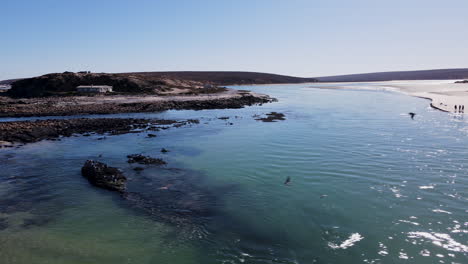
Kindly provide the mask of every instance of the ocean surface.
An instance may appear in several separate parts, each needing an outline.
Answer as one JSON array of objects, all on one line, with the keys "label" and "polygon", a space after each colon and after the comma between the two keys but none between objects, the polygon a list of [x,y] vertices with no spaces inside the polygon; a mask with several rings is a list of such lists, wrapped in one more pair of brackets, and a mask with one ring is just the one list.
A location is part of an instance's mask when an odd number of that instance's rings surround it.
[{"label": "ocean surface", "polygon": [[[243,86],[237,88],[266,93],[279,99],[277,103],[231,110],[169,111],[161,113],[111,115],[115,117],[153,117],[173,119],[199,118],[200,123],[156,132],[157,138],[147,138],[145,133],[108,136],[102,141],[100,135],[70,137],[57,141],[44,141],[19,147],[18,149],[0,149],[0,263],[64,263],[137,263],[185,264],[192,263],[436,263],[468,263],[468,124],[464,118],[431,109],[428,101],[389,91],[373,91],[368,89],[371,83],[355,83],[352,90],[317,89],[311,84]],[[91,186],[80,174],[81,167],[87,159],[98,160],[121,169],[129,179],[129,188],[138,199],[124,198],[115,193]],[[165,167],[147,166],[140,172],[133,170],[136,165],[127,163],[126,155],[136,153],[164,158],[168,163]],[[287,120],[267,123],[255,120],[256,116],[273,111],[284,113]],[[160,152],[162,147],[171,151],[164,154]],[[413,121],[408,112],[417,113]],[[291,184],[283,184],[288,176]]]}]

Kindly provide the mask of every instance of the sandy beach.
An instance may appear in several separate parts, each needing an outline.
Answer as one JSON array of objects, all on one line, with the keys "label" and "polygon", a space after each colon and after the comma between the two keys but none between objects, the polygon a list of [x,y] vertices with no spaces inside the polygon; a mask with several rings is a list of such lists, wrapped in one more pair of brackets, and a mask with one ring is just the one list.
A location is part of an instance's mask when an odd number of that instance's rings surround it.
[{"label": "sandy beach", "polygon": [[451,112],[455,112],[455,107],[456,105],[458,110],[460,105],[467,107],[465,113],[468,112],[468,83],[455,83],[456,80],[417,80],[413,81],[398,81],[376,82],[370,82],[366,85],[357,87],[352,83],[329,83],[322,85],[319,84],[311,88],[336,89],[358,89],[390,91],[400,92],[412,96],[424,98],[431,100],[431,106],[442,111]]}]

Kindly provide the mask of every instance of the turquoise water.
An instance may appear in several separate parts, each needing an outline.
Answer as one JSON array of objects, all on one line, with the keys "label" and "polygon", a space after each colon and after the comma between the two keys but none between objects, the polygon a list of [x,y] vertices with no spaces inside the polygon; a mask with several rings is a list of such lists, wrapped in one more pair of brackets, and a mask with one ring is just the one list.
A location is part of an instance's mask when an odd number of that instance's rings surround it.
[{"label": "turquoise water", "polygon": [[[370,84],[353,84],[356,90],[311,89],[312,84],[247,86],[239,87],[269,94],[279,99],[277,103],[232,110],[172,111],[156,114],[131,114],[118,116],[174,118],[178,119],[199,118],[200,124],[160,131],[157,138],[147,138],[144,133],[110,136],[103,140],[96,140],[100,136],[64,138],[60,141],[45,141],[13,149],[0,150],[0,263],[442,263],[467,263],[468,246],[467,189],[468,126],[463,118],[430,109],[428,101],[391,92],[357,90]],[[122,169],[130,179],[129,188],[151,202],[144,208],[136,201],[128,201],[113,193],[90,186],[80,175],[80,168],[86,159],[96,159]],[[151,167],[137,173],[126,161],[126,154],[141,153],[166,159],[169,164],[164,168]],[[270,123],[255,121],[253,116],[272,111],[284,113],[287,120]],[[413,121],[408,117],[408,112],[418,113]],[[282,184],[289,175],[292,182],[288,185]],[[166,154],[160,154],[161,147],[171,150]]]}]

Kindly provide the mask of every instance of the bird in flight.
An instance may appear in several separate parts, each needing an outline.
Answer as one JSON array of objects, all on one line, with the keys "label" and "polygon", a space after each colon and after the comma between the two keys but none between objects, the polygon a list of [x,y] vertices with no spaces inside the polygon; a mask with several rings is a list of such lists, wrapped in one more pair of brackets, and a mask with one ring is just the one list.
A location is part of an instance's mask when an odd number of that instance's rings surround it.
[{"label": "bird in flight", "polygon": [[410,115],[411,119],[414,119],[414,117],[416,114],[412,112],[409,112],[411,113],[407,113]]}]

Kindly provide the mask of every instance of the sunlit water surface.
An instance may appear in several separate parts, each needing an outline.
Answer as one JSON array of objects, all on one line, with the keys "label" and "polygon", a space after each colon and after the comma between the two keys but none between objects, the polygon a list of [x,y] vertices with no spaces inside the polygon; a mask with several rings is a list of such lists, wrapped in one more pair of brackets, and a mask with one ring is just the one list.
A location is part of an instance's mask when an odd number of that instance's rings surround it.
[{"label": "sunlit water surface", "polygon": [[[367,87],[372,84],[353,84],[356,90],[313,89],[311,84],[247,86],[239,87],[269,94],[279,99],[277,103],[232,110],[172,111],[156,114],[136,114],[114,115],[120,117],[152,117],[177,119],[198,118],[201,124],[159,131],[156,138],[145,137],[146,133],[109,136],[104,140],[97,140],[100,136],[64,138],[60,141],[44,141],[19,148],[0,150],[0,263],[270,263],[468,263],[468,221],[467,216],[468,174],[468,126],[464,118],[432,110],[427,100],[410,97],[395,92],[359,90],[359,86]],[[190,216],[186,222],[176,224],[138,209],[138,204],[128,202],[114,193],[93,187],[81,176],[80,169],[86,159],[95,159],[120,168],[134,185],[142,184],[146,193],[177,192],[194,192],[193,197],[207,196],[194,202],[200,207],[209,207],[210,214]],[[170,163],[164,168],[152,167],[136,173],[126,161],[126,154],[140,153],[163,158]],[[287,120],[270,123],[256,121],[253,116],[272,111],[284,113]],[[158,185],[163,177],[175,177],[180,181],[177,190]],[[414,120],[409,119],[408,112],[417,113]],[[166,154],[159,153],[162,147],[171,150]],[[288,175],[291,179],[290,185],[283,185]]]}]

